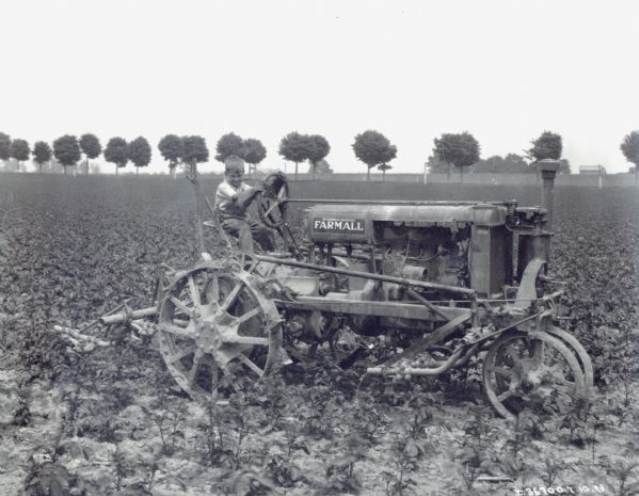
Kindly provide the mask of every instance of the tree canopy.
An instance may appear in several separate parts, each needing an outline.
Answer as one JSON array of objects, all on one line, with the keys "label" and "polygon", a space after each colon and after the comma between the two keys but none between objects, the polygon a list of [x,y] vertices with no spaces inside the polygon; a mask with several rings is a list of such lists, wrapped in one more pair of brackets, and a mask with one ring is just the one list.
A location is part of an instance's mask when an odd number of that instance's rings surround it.
[{"label": "tree canopy", "polygon": [[231,156],[236,156],[244,158],[244,149],[245,143],[241,137],[232,132],[221,136],[216,145],[216,154],[215,159],[218,161],[223,162]]},{"label": "tree canopy", "polygon": [[207,162],[209,158],[209,151],[204,138],[200,136],[184,136],[182,139],[184,148],[183,161],[186,163],[191,165],[199,163]]},{"label": "tree canopy", "polygon": [[295,176],[297,177],[299,163],[302,162],[308,158],[308,150],[306,137],[297,132],[291,132],[282,139],[279,146],[279,153],[284,159],[295,163]]},{"label": "tree canopy", "polygon": [[102,148],[101,144],[99,140],[95,135],[89,133],[81,136],[79,142],[80,147],[82,151],[88,159],[96,159],[102,152]]},{"label": "tree canopy", "polygon": [[126,140],[120,137],[113,137],[108,142],[104,151],[104,159],[108,162],[115,164],[116,168],[116,176],[119,170],[127,165],[129,159],[128,152],[128,146]]},{"label": "tree canopy", "polygon": [[318,163],[326,158],[329,153],[331,148],[329,143],[325,137],[316,134],[314,135],[309,135],[305,137],[307,151],[306,156],[310,164],[311,173],[315,174]]},{"label": "tree canopy", "polygon": [[11,144],[11,157],[15,159],[17,163],[17,169],[19,172],[21,162],[28,161],[31,153],[30,147],[27,141],[23,139],[14,139]]},{"label": "tree canopy", "polygon": [[638,177],[639,169],[639,131],[633,131],[624,137],[624,138],[620,146],[622,152],[627,161],[635,165],[634,170],[636,179]]},{"label": "tree canopy", "polygon": [[102,151],[102,147],[100,142],[98,138],[93,134],[88,133],[82,135],[79,141],[79,145],[82,151],[86,157],[86,172],[88,175],[89,167],[89,161],[95,159],[101,155]]},{"label": "tree canopy", "polygon": [[[315,170],[314,170],[316,174],[331,174],[334,172],[331,167],[329,163],[324,159],[321,160],[316,163]],[[313,165],[309,163],[309,172],[313,172]]]},{"label": "tree canopy", "polygon": [[252,138],[247,138],[249,139],[244,140],[242,150],[242,157],[247,163],[255,168],[266,157],[267,153],[266,149],[260,140]]},{"label": "tree canopy", "polygon": [[450,165],[451,164],[460,169],[460,173],[463,177],[463,168],[471,166],[479,161],[480,157],[480,147],[478,141],[467,131],[462,133],[443,133],[440,138],[435,138],[433,152],[440,160]]},{"label": "tree canopy", "polygon": [[546,159],[558,160],[561,158],[562,150],[562,139],[560,135],[545,130],[536,140],[531,141],[532,147],[527,152],[528,156],[535,161],[538,161]]},{"label": "tree canopy", "polygon": [[10,136],[4,133],[0,132],[0,159],[5,161],[11,159],[11,140]]},{"label": "tree canopy", "polygon": [[168,134],[161,139],[158,146],[160,153],[164,159],[169,162],[169,167],[172,173],[174,170],[181,161],[184,153],[184,146],[182,138],[174,134]]},{"label": "tree canopy", "polygon": [[[357,135],[352,145],[356,158],[367,165],[367,180],[370,180],[370,170],[378,165],[385,164],[396,157],[397,153],[397,148],[380,132],[373,130],[369,130]],[[384,175],[386,169],[382,168]]]},{"label": "tree canopy", "polygon": [[53,153],[56,159],[64,168],[64,173],[66,174],[68,166],[74,166],[81,159],[81,150],[77,138],[72,135],[65,135],[53,141]]},{"label": "tree canopy", "polygon": [[147,167],[151,161],[152,151],[148,141],[143,137],[141,136],[136,138],[128,144],[128,156],[136,168],[136,175],[138,172],[140,167]]},{"label": "tree canopy", "polygon": [[47,142],[39,141],[34,144],[33,153],[33,159],[35,163],[39,166],[39,172],[43,171],[42,170],[42,166],[50,161],[52,157],[52,152],[51,148]]}]

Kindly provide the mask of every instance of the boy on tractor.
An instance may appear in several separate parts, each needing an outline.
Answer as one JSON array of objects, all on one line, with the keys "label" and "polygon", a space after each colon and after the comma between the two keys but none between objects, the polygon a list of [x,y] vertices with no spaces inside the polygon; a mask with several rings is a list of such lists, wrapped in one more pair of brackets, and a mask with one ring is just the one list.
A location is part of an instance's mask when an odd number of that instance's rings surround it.
[{"label": "boy on tractor", "polygon": [[266,190],[262,182],[252,187],[243,182],[244,168],[244,161],[236,156],[231,156],[225,160],[225,179],[217,188],[215,198],[215,208],[224,231],[230,235],[238,239],[240,252],[254,254],[254,238],[263,250],[268,252],[276,250],[273,234],[269,228],[248,218],[247,210],[258,194],[262,193]]}]

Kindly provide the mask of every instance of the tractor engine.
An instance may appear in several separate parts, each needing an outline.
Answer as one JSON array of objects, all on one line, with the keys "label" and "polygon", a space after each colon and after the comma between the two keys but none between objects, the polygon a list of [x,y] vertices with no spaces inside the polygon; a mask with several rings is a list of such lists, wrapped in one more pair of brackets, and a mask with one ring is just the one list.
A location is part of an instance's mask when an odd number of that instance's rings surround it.
[{"label": "tractor engine", "polygon": [[[455,287],[470,287],[470,242],[473,225],[473,211],[469,206],[453,204],[439,205],[363,205],[359,206],[319,205],[307,210],[306,231],[308,241],[323,254],[328,254],[355,270],[374,272],[381,274],[425,281]],[[352,278],[349,282],[349,289],[358,289],[363,283]]]},{"label": "tractor engine", "polygon": [[[481,295],[493,295],[503,290],[504,286],[512,283],[512,234],[507,225],[508,209],[505,205],[468,202],[404,202],[389,205],[344,203],[320,204],[305,210],[305,238],[309,263],[336,267],[350,271],[372,273],[437,284],[437,288],[420,290],[422,296],[430,300],[448,302],[457,298],[454,288],[473,288]],[[312,271],[297,270],[282,282],[299,294],[354,301],[418,303],[403,284],[369,280],[353,275],[316,274]],[[361,335],[374,335],[382,333],[387,329],[432,331],[433,322],[400,317],[377,317],[369,315],[351,315],[347,320],[350,328]],[[332,325],[318,325],[317,322],[334,323],[332,316],[327,314],[321,319],[308,312],[293,316],[298,334],[317,335],[332,331]]]}]

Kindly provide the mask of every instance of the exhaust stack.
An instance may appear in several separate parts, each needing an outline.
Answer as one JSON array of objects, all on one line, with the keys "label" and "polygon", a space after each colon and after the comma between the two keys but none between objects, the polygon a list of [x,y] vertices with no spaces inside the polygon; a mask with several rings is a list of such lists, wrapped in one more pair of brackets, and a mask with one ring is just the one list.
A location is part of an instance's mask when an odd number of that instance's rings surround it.
[{"label": "exhaust stack", "polygon": [[544,159],[536,163],[541,174],[542,180],[543,181],[541,202],[542,206],[547,212],[546,231],[552,231],[553,225],[553,210],[554,206],[553,197],[553,191],[555,178],[560,166],[559,161],[548,159]]}]

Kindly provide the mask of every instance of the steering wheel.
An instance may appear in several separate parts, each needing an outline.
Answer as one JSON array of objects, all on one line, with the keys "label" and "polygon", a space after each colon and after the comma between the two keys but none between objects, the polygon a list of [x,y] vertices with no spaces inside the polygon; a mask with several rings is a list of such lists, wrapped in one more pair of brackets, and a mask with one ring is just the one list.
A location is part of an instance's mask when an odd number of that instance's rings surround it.
[{"label": "steering wheel", "polygon": [[263,193],[257,199],[257,209],[259,217],[263,224],[273,229],[280,229],[288,225],[288,211],[289,189],[287,178],[283,173],[275,173],[266,177],[264,184],[265,188]]}]

